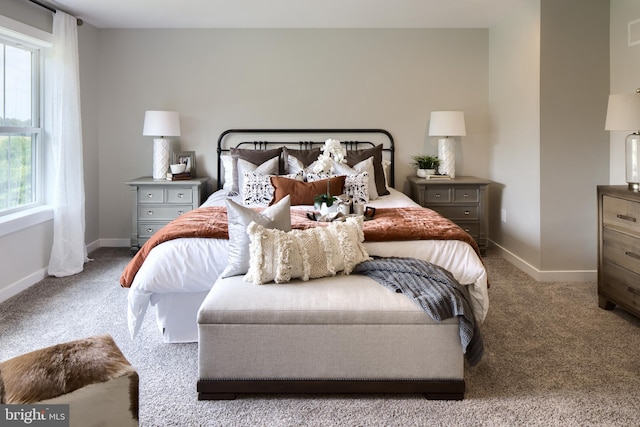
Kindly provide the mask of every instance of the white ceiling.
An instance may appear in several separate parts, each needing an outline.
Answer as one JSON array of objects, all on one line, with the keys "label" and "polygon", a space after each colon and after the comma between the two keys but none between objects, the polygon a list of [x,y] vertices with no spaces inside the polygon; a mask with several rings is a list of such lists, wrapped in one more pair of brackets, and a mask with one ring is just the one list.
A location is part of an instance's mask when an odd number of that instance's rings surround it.
[{"label": "white ceiling", "polygon": [[522,6],[527,0],[49,0],[48,3],[70,13],[99,28],[489,28],[517,8]]}]

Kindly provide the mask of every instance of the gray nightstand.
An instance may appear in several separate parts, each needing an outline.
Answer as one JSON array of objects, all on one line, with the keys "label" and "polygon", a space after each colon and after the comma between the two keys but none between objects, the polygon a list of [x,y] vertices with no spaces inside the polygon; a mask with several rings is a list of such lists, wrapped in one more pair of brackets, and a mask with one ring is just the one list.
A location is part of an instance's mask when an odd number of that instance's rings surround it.
[{"label": "gray nightstand", "polygon": [[133,199],[133,211],[131,241],[131,249],[136,251],[158,230],[169,222],[185,212],[195,209],[206,199],[206,182],[210,179],[206,177],[200,177],[187,180],[171,181],[157,181],[150,177],[142,177],[126,182],[131,187]]},{"label": "gray nightstand", "polygon": [[408,176],[408,180],[410,184],[412,199],[422,206],[434,210],[455,222],[475,239],[483,255],[488,245],[488,208],[486,194],[486,188],[490,183],[490,181],[468,176],[463,176],[448,180],[422,178],[415,176]]}]

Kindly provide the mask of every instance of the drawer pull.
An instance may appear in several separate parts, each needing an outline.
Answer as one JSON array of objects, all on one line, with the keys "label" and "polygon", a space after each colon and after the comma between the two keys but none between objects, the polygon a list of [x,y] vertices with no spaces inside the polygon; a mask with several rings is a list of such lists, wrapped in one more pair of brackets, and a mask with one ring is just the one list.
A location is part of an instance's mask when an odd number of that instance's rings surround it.
[{"label": "drawer pull", "polygon": [[179,215],[185,214],[184,213],[184,211],[182,210],[180,210],[176,213]]},{"label": "drawer pull", "polygon": [[436,193],[435,196],[435,198],[440,198],[441,197],[440,193]]},{"label": "drawer pull", "polygon": [[153,231],[153,229],[151,228],[147,228],[147,230],[145,230],[149,233],[152,233]]},{"label": "drawer pull", "polygon": [[640,295],[640,290],[636,289],[637,288],[628,287],[627,291],[636,295]]},{"label": "drawer pull", "polygon": [[177,196],[178,198],[182,198],[184,197],[184,193],[178,193]]},{"label": "drawer pull", "polygon": [[470,232],[470,229],[468,228],[464,228],[463,230],[468,233]]},{"label": "drawer pull", "polygon": [[153,194],[151,193],[147,193],[147,197],[150,198],[154,197],[153,196]]},{"label": "drawer pull", "polygon": [[468,193],[464,193],[463,196],[465,198],[469,197],[469,194]]},{"label": "drawer pull", "polygon": [[147,210],[147,214],[148,216],[152,216],[153,215],[153,211],[151,210]]},{"label": "drawer pull", "polygon": [[470,215],[470,211],[469,210],[465,210],[464,213],[464,215],[468,215],[466,216]]},{"label": "drawer pull", "polygon": [[640,260],[640,255],[630,251],[625,251],[625,255],[635,259]]},{"label": "drawer pull", "polygon": [[626,221],[635,222],[637,221],[635,217],[630,216],[621,214],[617,214],[616,217],[619,219],[625,220]]}]

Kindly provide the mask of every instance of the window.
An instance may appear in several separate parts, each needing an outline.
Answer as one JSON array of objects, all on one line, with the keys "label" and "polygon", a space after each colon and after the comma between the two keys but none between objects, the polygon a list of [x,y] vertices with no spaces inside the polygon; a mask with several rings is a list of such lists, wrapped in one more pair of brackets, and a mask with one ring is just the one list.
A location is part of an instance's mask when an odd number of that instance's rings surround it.
[{"label": "window", "polygon": [[41,77],[39,48],[22,43],[18,43],[0,36],[0,216],[35,206],[41,202],[40,175],[40,145],[41,135],[40,112]]}]

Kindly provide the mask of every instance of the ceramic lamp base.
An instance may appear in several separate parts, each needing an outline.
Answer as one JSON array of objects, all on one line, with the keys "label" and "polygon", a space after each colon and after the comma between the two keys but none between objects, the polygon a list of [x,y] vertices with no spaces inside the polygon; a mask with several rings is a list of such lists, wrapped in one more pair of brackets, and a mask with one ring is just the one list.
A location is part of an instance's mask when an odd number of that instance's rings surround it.
[{"label": "ceramic lamp base", "polygon": [[640,134],[636,133],[631,133],[626,138],[625,143],[626,181],[627,181],[629,190],[637,192],[640,188]]},{"label": "ceramic lamp base", "polygon": [[165,180],[166,178],[167,171],[169,167],[170,145],[168,140],[163,138],[155,138],[153,148],[153,180]]},{"label": "ceramic lamp base", "polygon": [[452,178],[455,178],[455,140],[448,138],[440,138],[438,141],[438,157],[440,161],[439,168],[440,174],[448,175]]}]

